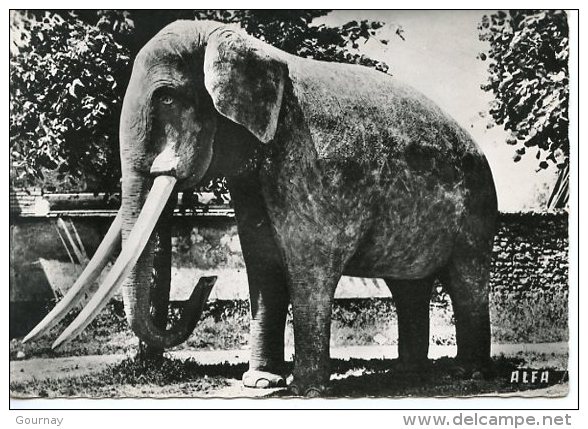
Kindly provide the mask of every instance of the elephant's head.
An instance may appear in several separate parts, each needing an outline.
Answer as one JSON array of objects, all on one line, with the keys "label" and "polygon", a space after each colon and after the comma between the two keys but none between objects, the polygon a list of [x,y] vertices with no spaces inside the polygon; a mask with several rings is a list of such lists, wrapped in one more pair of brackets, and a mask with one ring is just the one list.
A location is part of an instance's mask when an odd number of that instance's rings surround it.
[{"label": "elephant's head", "polygon": [[173,329],[165,331],[156,327],[150,316],[150,282],[153,264],[154,241],[150,236],[173,189],[192,187],[216,173],[231,173],[209,171],[223,164],[214,158],[223,144],[221,128],[229,123],[245,129],[249,138],[260,144],[270,142],[276,131],[287,70],[285,63],[279,59],[282,53],[244,34],[238,30],[215,22],[195,21],[178,21],[166,27],[144,46],[136,58],[123,104],[120,125],[120,142],[122,169],[122,204],[121,209],[109,232],[85,271],[57,307],[27,336],[27,340],[45,332],[65,315],[78,301],[103,268],[121,236],[123,244],[120,256],[94,297],[56,342],[56,346],[80,333],[99,312],[120,285],[124,284],[123,293],[127,318],[135,334],[148,344],[158,347],[171,347],[184,341],[190,334],[199,316],[195,314],[208,296],[206,289],[196,289],[187,307],[193,307]]}]

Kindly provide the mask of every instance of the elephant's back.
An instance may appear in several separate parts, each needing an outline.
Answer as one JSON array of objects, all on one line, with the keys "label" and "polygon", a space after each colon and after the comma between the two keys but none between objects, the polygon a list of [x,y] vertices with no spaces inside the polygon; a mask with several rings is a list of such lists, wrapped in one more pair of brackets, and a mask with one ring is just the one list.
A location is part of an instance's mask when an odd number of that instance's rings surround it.
[{"label": "elephant's back", "polygon": [[456,163],[466,154],[484,156],[469,134],[452,118],[420,92],[390,75],[362,66],[301,59],[296,59],[289,64],[293,95],[301,108],[319,159],[355,160],[359,162],[383,161],[387,159],[400,157],[417,146],[423,150]]},{"label": "elephant's back", "polygon": [[324,62],[296,58],[289,66],[293,100],[299,107],[315,150],[318,165],[354,165],[368,181],[381,184],[380,190],[386,191],[387,186],[394,187],[389,192],[398,192],[398,182],[422,180],[423,187],[435,182],[445,188],[480,194],[489,207],[496,204],[495,189],[489,165],[482,151],[469,134],[456,121],[420,92],[390,75],[363,66]]}]

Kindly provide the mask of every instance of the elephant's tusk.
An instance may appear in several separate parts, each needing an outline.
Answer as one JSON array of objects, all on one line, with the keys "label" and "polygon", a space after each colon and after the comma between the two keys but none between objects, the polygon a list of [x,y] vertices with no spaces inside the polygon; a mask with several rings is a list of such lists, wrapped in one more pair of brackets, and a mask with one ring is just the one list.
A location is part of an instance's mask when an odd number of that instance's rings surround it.
[{"label": "elephant's tusk", "polygon": [[100,287],[91,300],[76,318],[57,339],[53,344],[54,349],[80,334],[95,318],[112,297],[135,265],[147,243],[164,208],[171,194],[177,179],[171,176],[157,176],[154,181],[153,185],[139,216],[129,235],[115,264]]},{"label": "elephant's tusk", "polygon": [[108,262],[109,258],[115,251],[121,240],[121,231],[122,219],[121,212],[119,211],[93,257],[74,284],[66,294],[40,323],[31,330],[27,336],[23,339],[23,343],[35,339],[49,331],[52,327],[59,323],[72,308],[76,306],[98,277]]}]

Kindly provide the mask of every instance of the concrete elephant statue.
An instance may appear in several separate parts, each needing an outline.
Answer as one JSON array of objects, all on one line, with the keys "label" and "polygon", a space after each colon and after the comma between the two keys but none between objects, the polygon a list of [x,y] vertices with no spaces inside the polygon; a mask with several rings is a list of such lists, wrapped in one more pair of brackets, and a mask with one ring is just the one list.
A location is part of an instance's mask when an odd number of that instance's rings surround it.
[{"label": "concrete elephant statue", "polygon": [[[187,309],[179,324],[166,332],[153,323],[149,310],[149,278],[153,261],[152,231],[172,191],[190,188],[224,174],[233,200],[250,289],[251,311],[250,369],[242,378],[247,386],[262,387],[283,385],[284,329],[288,303],[292,304],[295,341],[293,380],[290,387],[293,393],[310,396],[322,394],[329,381],[329,347],[331,311],[336,285],[342,275],[384,278],[397,303],[400,360],[417,366],[427,361],[429,330],[429,303],[433,279],[441,278],[451,294],[455,313],[458,359],[466,365],[483,366],[490,357],[488,285],[497,206],[494,182],[486,158],[467,132],[426,97],[387,74],[356,65],[323,62],[291,56],[223,23],[179,20],[163,29],[137,55],[123,105],[120,126],[123,196],[121,209],[96,258],[103,258],[122,235],[123,250],[110,275],[87,306],[56,342],[56,346],[78,334],[96,315],[121,283],[129,325],[140,339],[156,347],[171,347],[188,339],[207,295],[206,287],[197,289]],[[82,284],[102,268],[104,262],[96,261]],[[55,313],[35,331],[33,337],[55,322]]]}]

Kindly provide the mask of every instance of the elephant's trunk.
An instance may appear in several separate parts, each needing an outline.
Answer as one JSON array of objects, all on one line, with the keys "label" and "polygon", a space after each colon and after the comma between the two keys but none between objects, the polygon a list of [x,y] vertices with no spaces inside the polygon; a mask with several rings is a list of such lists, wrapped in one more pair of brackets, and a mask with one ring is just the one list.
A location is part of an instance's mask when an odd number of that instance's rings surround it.
[{"label": "elephant's trunk", "polygon": [[[153,269],[155,245],[155,239],[151,231],[143,233],[151,235],[140,257],[123,284],[123,295],[127,319],[134,333],[147,344],[156,348],[167,348],[175,346],[187,340],[199,319],[210,290],[212,281],[209,277],[202,279],[185,305],[182,316],[175,326],[169,330],[163,329],[156,324],[151,313],[151,283],[153,275]],[[149,197],[160,199],[154,202],[154,206],[148,207],[142,203],[145,199],[147,181],[142,176],[124,177],[123,184],[123,203],[121,209],[123,221],[122,228],[123,248],[129,240],[133,240],[134,231],[139,225],[137,214],[141,208],[160,212],[166,203],[174,183],[175,179],[169,176],[158,176]],[[167,184],[167,187],[156,188],[157,182]]]},{"label": "elephant's trunk", "polygon": [[[147,322],[150,318],[150,289],[153,267],[154,249],[155,245],[153,236],[151,237],[133,269],[123,284],[123,295],[125,311],[128,323],[139,338],[145,336],[144,332],[148,331]],[[141,177],[137,172],[123,177],[122,188],[122,203],[121,207],[122,223],[122,234],[123,246],[127,243],[132,230],[136,223],[140,212],[146,200],[150,180],[146,177]]]},{"label": "elephant's trunk", "polygon": [[[144,181],[134,177],[127,177],[123,191],[123,201],[129,198],[121,210],[123,221],[123,244],[121,253],[101,286],[79,315],[54,343],[54,348],[79,334],[97,315],[115,293],[119,286],[128,278],[124,293],[127,316],[133,330],[139,338],[149,345],[158,348],[172,347],[186,340],[192,331],[201,314],[204,305],[216,278],[212,277],[201,278],[185,306],[183,316],[174,328],[168,331],[157,327],[152,320],[150,313],[150,283],[153,266],[153,254],[154,244],[151,235],[176,182],[176,178],[169,176],[157,176],[137,218],[138,208],[144,197]],[[140,265],[135,266],[140,259]]]}]

